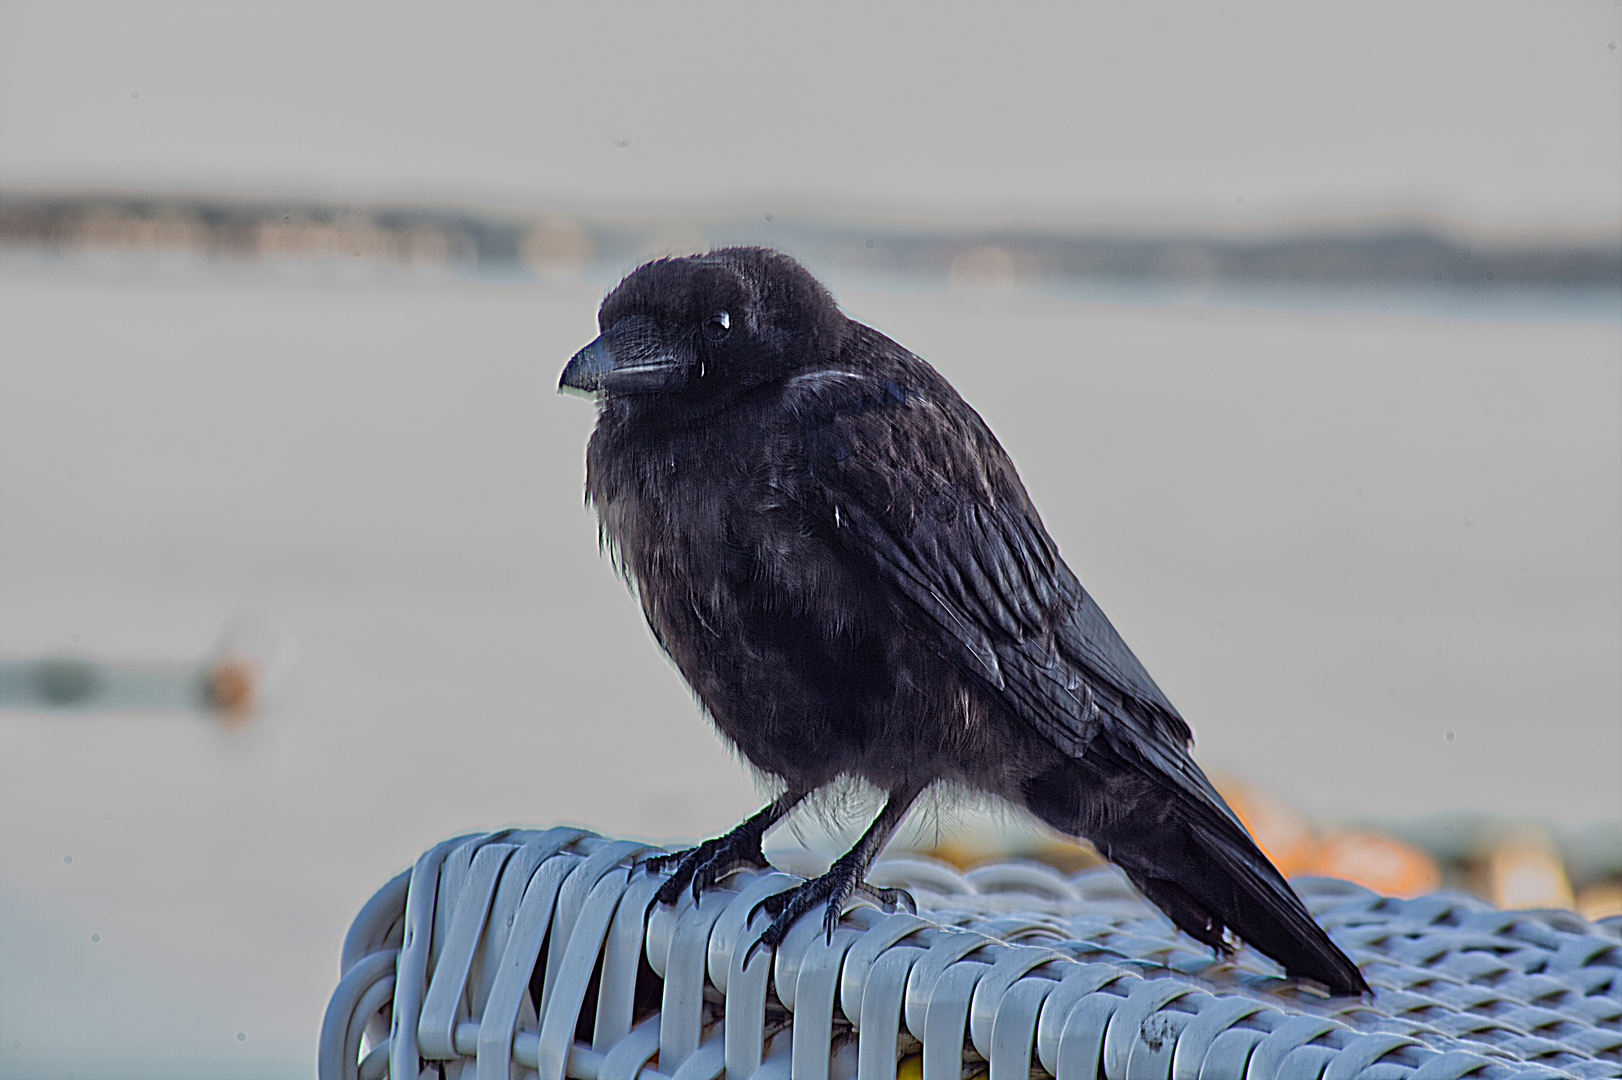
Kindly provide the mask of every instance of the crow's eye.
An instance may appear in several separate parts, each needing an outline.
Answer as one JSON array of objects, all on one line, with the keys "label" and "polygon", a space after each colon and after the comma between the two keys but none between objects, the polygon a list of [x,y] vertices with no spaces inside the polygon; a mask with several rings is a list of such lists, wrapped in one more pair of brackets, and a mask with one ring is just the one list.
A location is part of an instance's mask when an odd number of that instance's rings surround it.
[{"label": "crow's eye", "polygon": [[711,316],[707,323],[707,327],[712,337],[717,340],[725,337],[730,328],[730,316],[725,310]]}]

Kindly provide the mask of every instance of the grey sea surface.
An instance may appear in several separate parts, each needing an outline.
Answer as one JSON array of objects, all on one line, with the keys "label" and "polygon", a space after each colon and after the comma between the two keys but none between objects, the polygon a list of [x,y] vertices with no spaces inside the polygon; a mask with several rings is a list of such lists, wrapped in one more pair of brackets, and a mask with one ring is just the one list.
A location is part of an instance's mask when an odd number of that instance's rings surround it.
[{"label": "grey sea surface", "polygon": [[[404,271],[367,276],[323,264],[225,267],[90,259],[0,262],[0,655],[57,653],[163,663],[204,656],[233,619],[259,618],[297,645],[297,658],[251,731],[235,738],[182,711],[98,715],[0,714],[0,1077],[128,1075],[127,1063],[164,1061],[172,1078],[306,1074],[344,928],[369,893],[439,837],[509,823],[579,822],[606,832],[666,838],[711,835],[757,806],[751,778],[708,729],[605,559],[581,493],[591,406],[554,393],[560,367],[592,334],[605,281],[472,279]],[[1242,773],[1315,815],[1381,816],[1467,810],[1575,822],[1622,814],[1622,329],[1608,293],[1572,305],[1517,293],[1500,304],[1318,293],[1041,294],[1009,288],[873,288],[831,276],[845,308],[932,361],[981,412],[1012,455],[1066,557],[1195,728],[1201,761]]]}]

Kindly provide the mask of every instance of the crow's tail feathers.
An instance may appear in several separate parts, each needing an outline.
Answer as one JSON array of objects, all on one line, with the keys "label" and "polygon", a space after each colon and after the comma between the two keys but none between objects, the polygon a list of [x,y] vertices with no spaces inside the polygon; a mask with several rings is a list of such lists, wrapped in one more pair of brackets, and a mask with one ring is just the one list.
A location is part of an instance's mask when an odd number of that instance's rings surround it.
[{"label": "crow's tail feathers", "polygon": [[1025,785],[1028,809],[1059,831],[1087,838],[1183,931],[1217,951],[1232,951],[1223,934],[1226,929],[1280,963],[1289,975],[1314,979],[1339,995],[1360,995],[1370,990],[1355,964],[1334,944],[1280,874],[1236,821],[1212,800],[1185,787],[1095,740],[1084,759],[1073,760]]},{"label": "crow's tail feathers", "polygon": [[1225,951],[1223,927],[1281,964],[1289,975],[1314,979],[1339,995],[1359,995],[1370,991],[1358,968],[1316,923],[1281,875],[1236,825],[1218,835],[1192,825],[1169,846],[1183,858],[1166,858],[1166,847],[1150,846],[1147,859],[1135,840],[1125,852],[1119,842],[1110,845],[1112,858],[1119,863],[1143,894],[1163,910],[1179,928],[1206,944]]}]

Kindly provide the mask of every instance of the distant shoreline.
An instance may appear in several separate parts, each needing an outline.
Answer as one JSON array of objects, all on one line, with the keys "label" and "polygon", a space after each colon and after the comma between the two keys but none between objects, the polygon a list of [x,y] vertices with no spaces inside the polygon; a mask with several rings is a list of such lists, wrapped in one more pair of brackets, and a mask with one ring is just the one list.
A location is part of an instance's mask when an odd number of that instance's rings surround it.
[{"label": "distant shoreline", "polygon": [[0,254],[54,256],[96,252],[183,255],[211,261],[358,260],[476,274],[564,276],[592,279],[616,275],[649,257],[732,243],[771,243],[854,279],[988,287],[1172,289],[1417,288],[1492,292],[1514,287],[1622,294],[1622,233],[1590,242],[1507,243],[1483,238],[1476,244],[1427,223],[1380,219],[1359,230],[1308,224],[1293,232],[1275,225],[1250,231],[1184,228],[1163,232],[899,220],[838,215],[740,214],[619,216],[494,209],[468,204],[245,198],[177,192],[0,188]]}]

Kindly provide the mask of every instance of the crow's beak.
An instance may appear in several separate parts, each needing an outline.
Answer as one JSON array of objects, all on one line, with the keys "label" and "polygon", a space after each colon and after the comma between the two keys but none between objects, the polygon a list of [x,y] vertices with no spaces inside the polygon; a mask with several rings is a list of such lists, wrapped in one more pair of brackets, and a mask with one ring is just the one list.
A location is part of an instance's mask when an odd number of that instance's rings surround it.
[{"label": "crow's beak", "polygon": [[600,336],[575,354],[563,372],[559,386],[559,392],[573,392],[589,397],[602,393],[630,393],[649,392],[665,389],[680,377],[683,366],[677,358],[669,356],[624,361],[617,359]]}]

